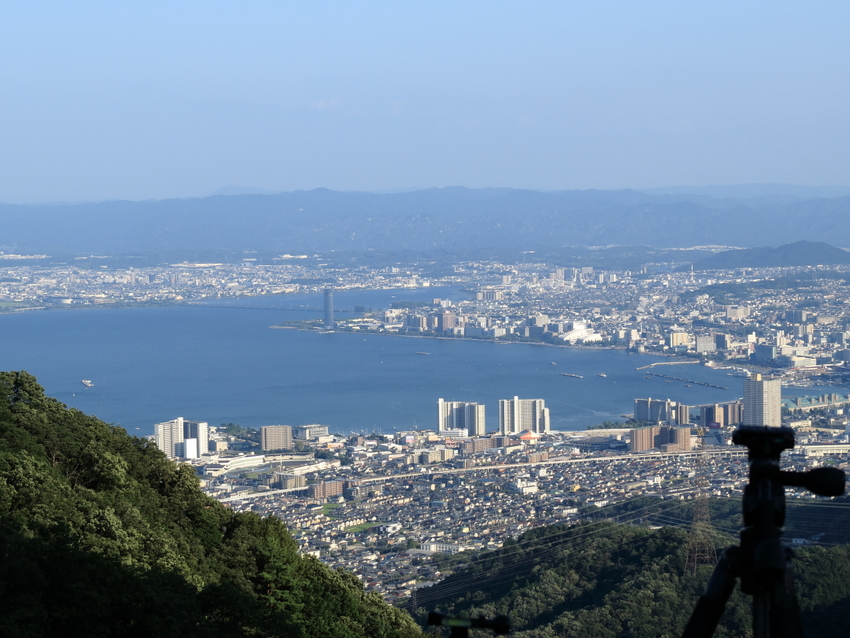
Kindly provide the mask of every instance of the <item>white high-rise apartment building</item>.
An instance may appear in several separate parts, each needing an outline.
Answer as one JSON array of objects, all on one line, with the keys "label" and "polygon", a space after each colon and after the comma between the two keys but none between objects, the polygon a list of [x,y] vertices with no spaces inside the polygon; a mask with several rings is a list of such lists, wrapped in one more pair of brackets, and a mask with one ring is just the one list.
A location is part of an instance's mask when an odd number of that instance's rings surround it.
[{"label": "white high-rise apartment building", "polygon": [[526,430],[539,434],[548,433],[550,429],[550,422],[549,409],[545,407],[545,401],[541,399],[519,399],[516,395],[513,399],[499,400],[499,432],[503,435],[517,434]]},{"label": "white high-rise apartment building", "polygon": [[170,421],[155,424],[155,440],[157,447],[165,453],[168,458],[199,458],[201,454],[208,453],[209,443],[208,422],[186,420],[182,416]]},{"label": "white high-rise apartment building", "polygon": [[439,432],[454,431],[463,431],[465,436],[484,436],[486,431],[485,416],[485,405],[472,402],[465,402],[445,401],[439,397],[438,402],[438,428]]},{"label": "white high-rise apartment building", "polygon": [[755,373],[748,379],[744,380],[743,417],[743,425],[781,427],[781,381],[777,379],[763,379],[761,374]]}]

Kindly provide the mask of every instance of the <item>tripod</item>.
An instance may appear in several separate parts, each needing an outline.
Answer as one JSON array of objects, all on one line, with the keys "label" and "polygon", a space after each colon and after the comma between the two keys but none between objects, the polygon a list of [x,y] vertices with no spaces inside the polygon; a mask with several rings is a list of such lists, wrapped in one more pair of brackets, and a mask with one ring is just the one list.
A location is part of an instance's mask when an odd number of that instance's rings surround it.
[{"label": "tripod", "polygon": [[704,593],[700,598],[683,633],[683,638],[711,638],[736,582],[740,578],[741,590],[753,598],[753,638],[803,638],[802,625],[793,582],[792,551],[780,543],[781,528],[785,520],[785,486],[803,487],[820,496],[837,496],[844,493],[845,473],[835,468],[818,468],[805,472],[780,471],[779,460],[781,452],[794,447],[794,431],[789,427],[741,426],[733,433],[733,443],[748,447],[749,481],[744,490],[743,501],[744,528],[740,532],[740,545],[727,548],[723,553]]}]

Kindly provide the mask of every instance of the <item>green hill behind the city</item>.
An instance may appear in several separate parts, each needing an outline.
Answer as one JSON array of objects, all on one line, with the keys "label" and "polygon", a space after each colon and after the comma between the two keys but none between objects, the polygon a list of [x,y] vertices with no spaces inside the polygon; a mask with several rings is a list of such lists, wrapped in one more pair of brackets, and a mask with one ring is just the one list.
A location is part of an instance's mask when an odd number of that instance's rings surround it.
[{"label": "green hill behind the city", "polygon": [[764,247],[743,249],[720,252],[696,262],[694,266],[698,270],[805,266],[850,264],[850,252],[824,242],[798,241],[774,248]]}]

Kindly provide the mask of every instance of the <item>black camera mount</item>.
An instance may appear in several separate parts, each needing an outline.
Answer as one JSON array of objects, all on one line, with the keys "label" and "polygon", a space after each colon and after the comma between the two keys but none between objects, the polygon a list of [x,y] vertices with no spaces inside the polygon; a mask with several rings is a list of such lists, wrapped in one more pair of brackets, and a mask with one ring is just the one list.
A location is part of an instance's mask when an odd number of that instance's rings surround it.
[{"label": "black camera mount", "polygon": [[737,579],[741,581],[741,590],[753,597],[753,638],[802,638],[802,624],[793,584],[792,551],[780,543],[781,528],[785,520],[785,486],[803,487],[820,496],[838,496],[844,493],[845,475],[841,469],[823,467],[804,472],[780,471],[779,459],[783,451],[794,447],[794,431],[787,427],[741,426],[733,433],[733,443],[748,447],[749,481],[744,490],[743,501],[744,528],[740,532],[741,545],[727,548],[723,553],[704,593],[700,598],[683,634],[683,638],[708,638],[713,634]]}]

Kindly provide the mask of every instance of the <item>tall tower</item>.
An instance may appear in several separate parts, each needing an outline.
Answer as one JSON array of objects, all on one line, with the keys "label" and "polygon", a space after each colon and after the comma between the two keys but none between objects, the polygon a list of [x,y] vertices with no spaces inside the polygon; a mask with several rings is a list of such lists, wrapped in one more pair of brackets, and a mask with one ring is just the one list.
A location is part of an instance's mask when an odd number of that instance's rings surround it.
[{"label": "tall tower", "polygon": [[520,399],[516,396],[512,399],[499,401],[499,432],[504,435],[515,434],[528,430],[540,434],[548,433],[550,429],[549,409],[545,407],[545,401],[541,399]]},{"label": "tall tower", "polygon": [[184,443],[184,451],[183,456],[186,458],[200,458],[201,455],[208,452],[209,446],[208,422],[192,421],[183,419]]},{"label": "tall tower", "polygon": [[158,448],[164,452],[168,458],[198,458],[203,454],[208,453],[209,443],[208,423],[204,422],[187,420],[182,417],[178,417],[170,421],[155,424],[155,442]]},{"label": "tall tower", "polygon": [[763,379],[761,374],[753,373],[751,377],[744,381],[744,398],[743,425],[749,425],[781,427],[781,381],[777,379]]},{"label": "tall tower", "polygon": [[183,418],[179,417],[173,420],[155,424],[154,428],[155,432],[155,442],[158,448],[169,458],[182,457],[184,450],[184,441]]},{"label": "tall tower", "polygon": [[438,427],[440,431],[461,429],[466,431],[468,436],[483,436],[486,430],[485,415],[485,406],[480,403],[445,401],[441,397],[438,401]]},{"label": "tall tower", "polygon": [[333,289],[331,288],[324,288],[324,329],[332,329],[335,327],[334,318]]}]

